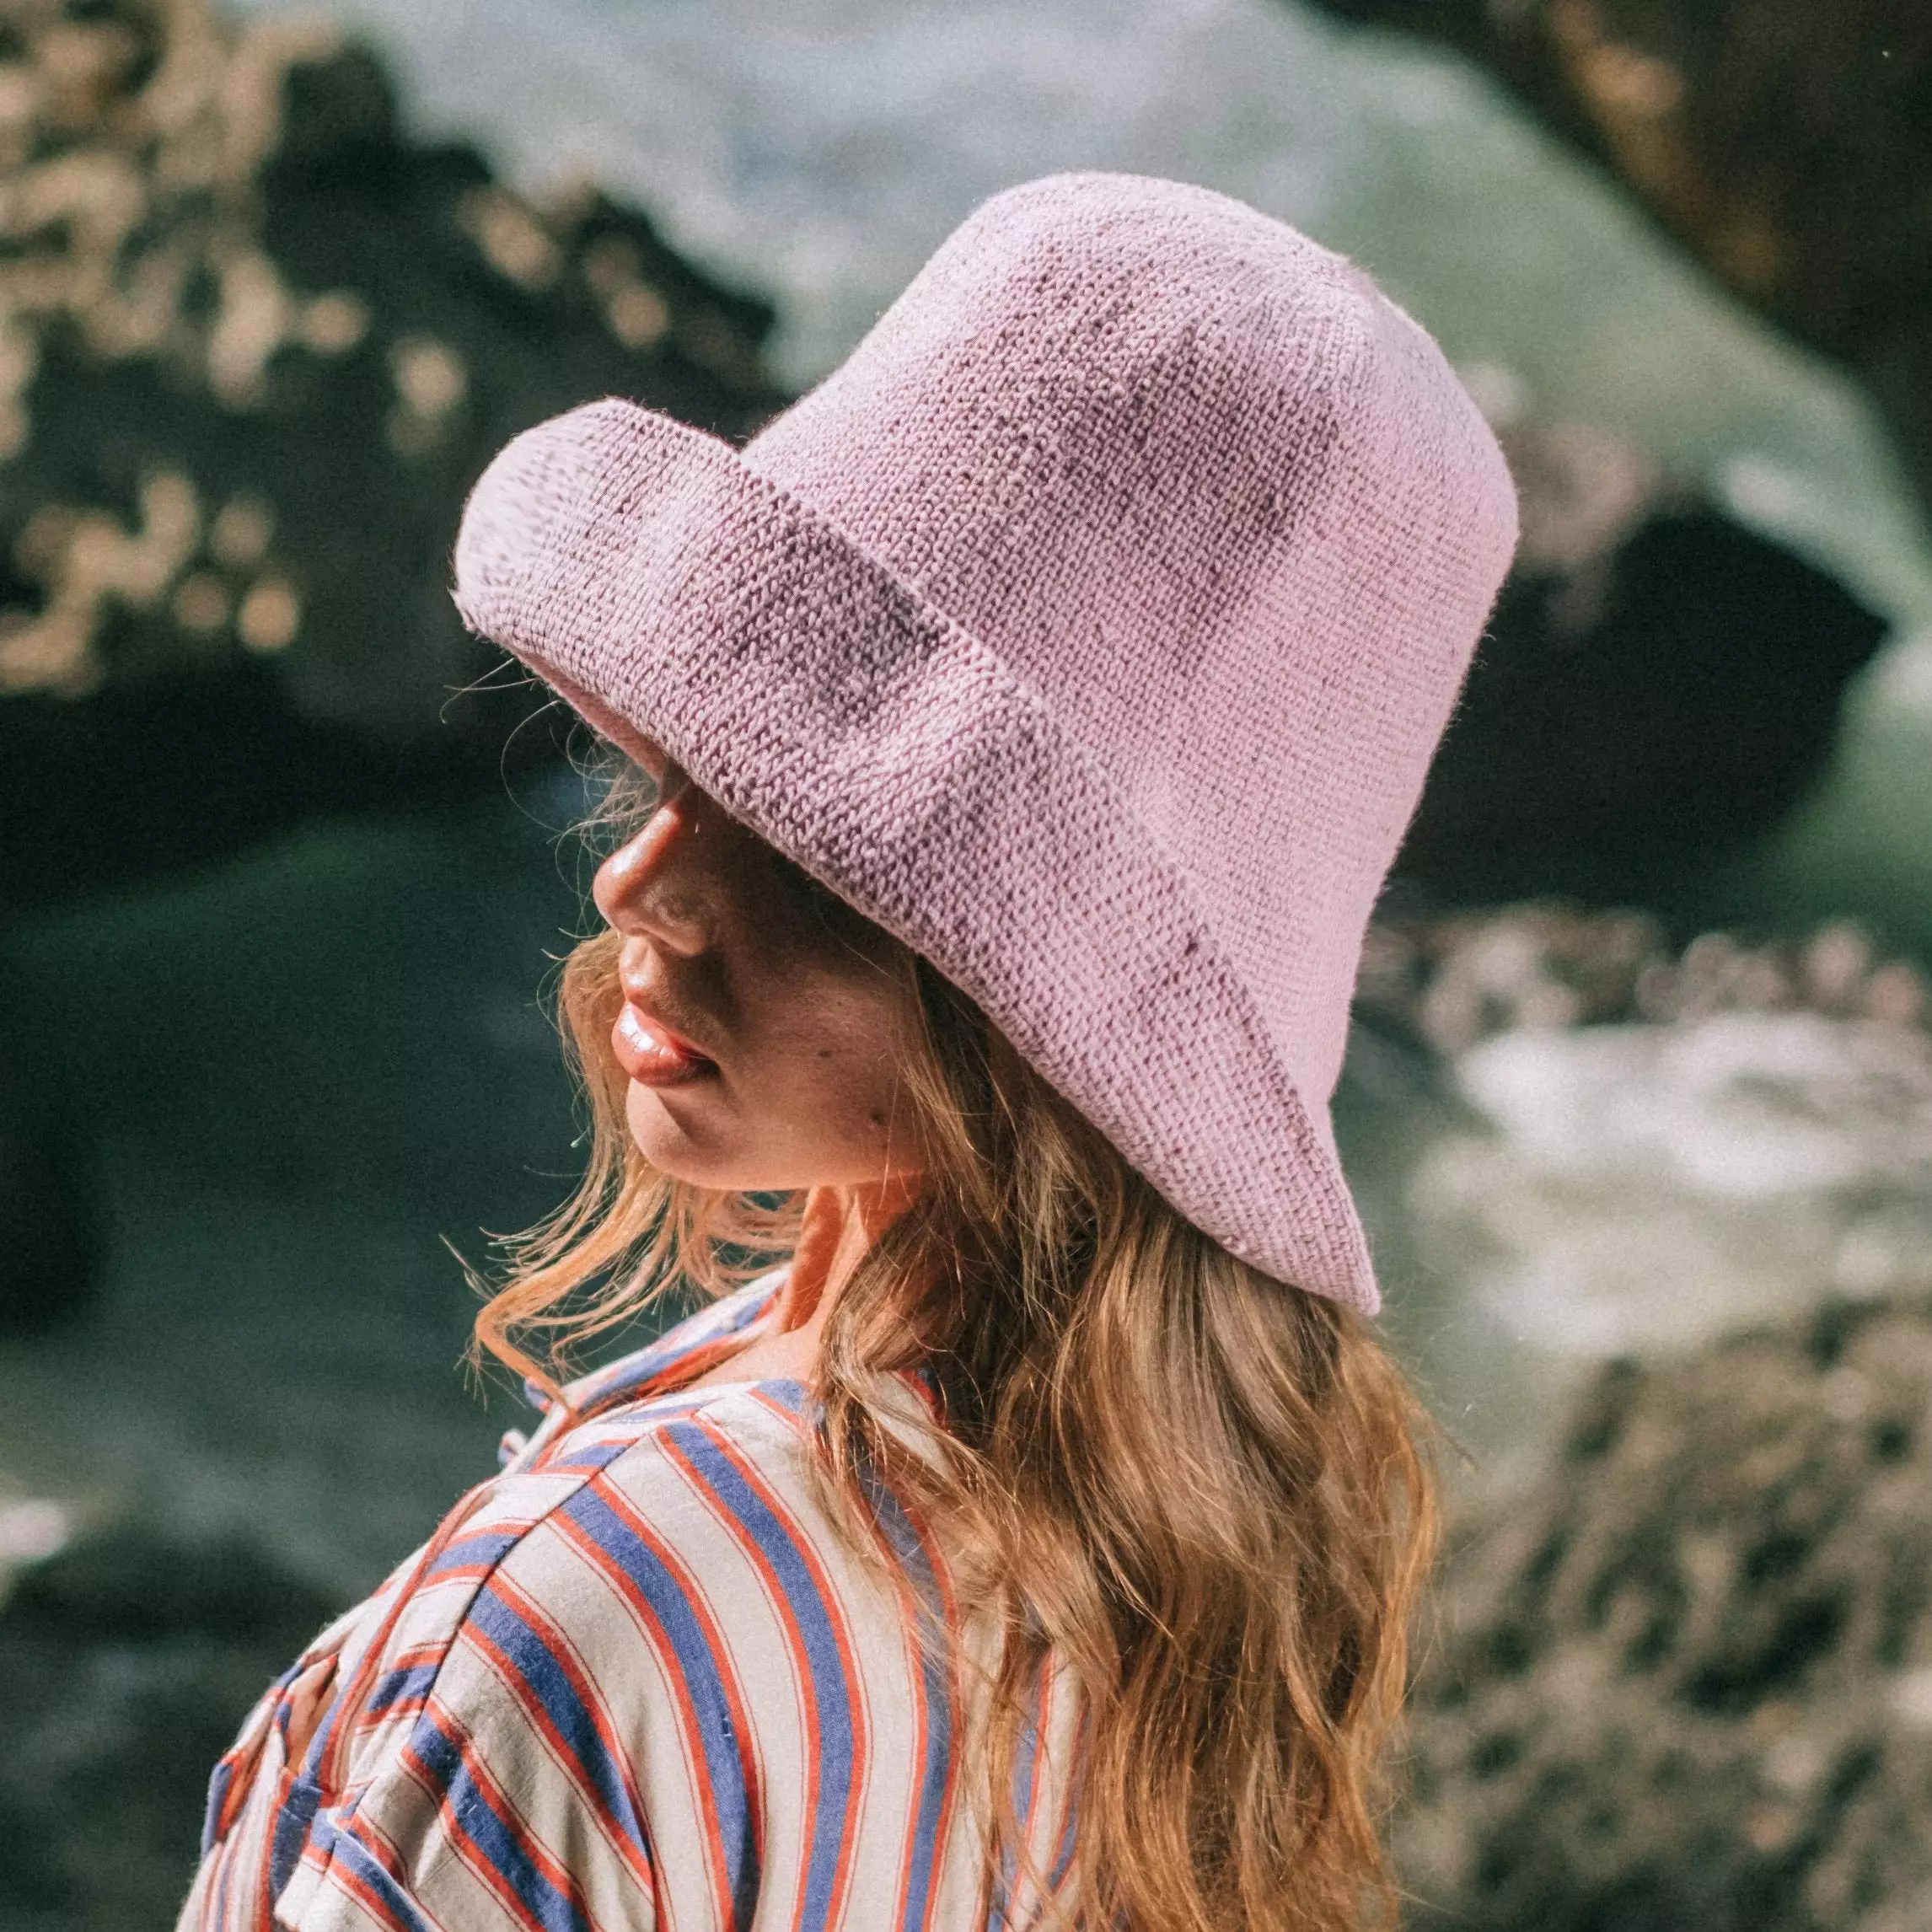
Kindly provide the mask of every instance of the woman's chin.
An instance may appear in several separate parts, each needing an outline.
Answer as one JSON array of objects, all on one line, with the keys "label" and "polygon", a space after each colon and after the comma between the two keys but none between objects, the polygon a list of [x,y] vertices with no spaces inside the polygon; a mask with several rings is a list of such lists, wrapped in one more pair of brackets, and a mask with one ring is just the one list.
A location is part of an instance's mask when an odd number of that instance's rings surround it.
[{"label": "woman's chin", "polygon": [[715,1121],[706,1118],[713,1112],[695,1086],[661,1087],[632,1080],[628,1085],[625,1098],[626,1123],[636,1146],[652,1167],[669,1178],[707,1188],[731,1188],[743,1184],[734,1178],[729,1149],[720,1144]]}]

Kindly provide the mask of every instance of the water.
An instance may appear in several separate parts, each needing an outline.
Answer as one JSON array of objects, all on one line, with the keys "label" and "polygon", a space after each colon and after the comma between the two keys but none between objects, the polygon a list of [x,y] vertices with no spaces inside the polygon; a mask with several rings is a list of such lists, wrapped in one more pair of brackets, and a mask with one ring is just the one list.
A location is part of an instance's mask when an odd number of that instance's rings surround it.
[{"label": "water", "polygon": [[209,872],[111,895],[14,932],[8,947],[42,1046],[62,1062],[94,1137],[109,1226],[109,1257],[99,1302],[78,1326],[0,1349],[0,1493],[54,1497],[80,1518],[132,1508],[190,1532],[248,1524],[299,1570],[333,1586],[365,1586],[432,1527],[443,1506],[493,1467],[497,1434],[529,1414],[504,1390],[485,1408],[459,1368],[475,1301],[444,1240],[482,1259],[483,1232],[519,1228],[558,1202],[578,1165],[570,1092],[539,990],[579,918],[574,867],[518,801],[410,817],[322,823]]},{"label": "water", "polygon": [[1742,1327],[1814,1307],[1824,1298],[1922,1297],[1932,1290],[1932,1044],[1922,1032],[1806,1012],[1731,1012],[1668,1026],[1609,1026],[1508,1031],[1458,1055],[1448,1070],[1463,1115],[1412,1112],[1389,1124],[1406,1159],[1384,1168],[1364,1205],[1393,1238],[1392,1323],[1449,1425],[1481,1458],[1480,1479],[1495,1484],[1532,1478],[1546,1429],[1597,1360],[1623,1353],[1680,1355]]}]

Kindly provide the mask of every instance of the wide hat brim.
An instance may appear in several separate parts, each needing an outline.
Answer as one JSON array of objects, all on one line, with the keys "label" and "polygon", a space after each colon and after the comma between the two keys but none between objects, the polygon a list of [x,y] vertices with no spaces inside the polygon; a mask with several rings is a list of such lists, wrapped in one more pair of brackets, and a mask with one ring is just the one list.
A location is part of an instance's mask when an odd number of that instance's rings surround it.
[{"label": "wide hat brim", "polygon": [[[455,549],[455,598],[466,623],[526,663],[599,733],[633,754],[647,736],[733,816],[934,965],[979,1003],[1016,1047],[1183,1215],[1237,1256],[1281,1280],[1371,1313],[1379,1301],[1370,1257],[1335,1149],[1326,1104],[1305,1105],[1264,1021],[1206,921],[1188,880],[1091,756],[998,657],[805,501],[765,478],[732,445],[659,412],[614,399],[585,405],[518,435],[491,462],[470,495]],[[1183,1124],[1210,1110],[1217,1131],[1196,1137]]]}]

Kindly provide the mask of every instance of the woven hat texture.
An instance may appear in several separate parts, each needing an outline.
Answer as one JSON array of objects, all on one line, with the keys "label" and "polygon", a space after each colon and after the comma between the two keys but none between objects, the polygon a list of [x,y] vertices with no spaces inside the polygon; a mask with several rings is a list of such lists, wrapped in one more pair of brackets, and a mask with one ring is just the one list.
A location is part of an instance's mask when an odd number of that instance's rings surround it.
[{"label": "woven hat texture", "polygon": [[1372,1312],[1378,1292],[1328,1123],[1364,929],[1515,545],[1516,495],[1496,442],[1433,340],[1350,262],[1230,196],[1166,180],[1092,171],[1045,177],[990,196],[947,239],[840,367],[740,448],[617,399],[576,409],[514,438],[475,485],[455,548],[455,597],[468,623],[525,661],[618,744],[655,738],[726,808],[955,980],[1179,1211],[1233,1253],[1285,1281]]}]

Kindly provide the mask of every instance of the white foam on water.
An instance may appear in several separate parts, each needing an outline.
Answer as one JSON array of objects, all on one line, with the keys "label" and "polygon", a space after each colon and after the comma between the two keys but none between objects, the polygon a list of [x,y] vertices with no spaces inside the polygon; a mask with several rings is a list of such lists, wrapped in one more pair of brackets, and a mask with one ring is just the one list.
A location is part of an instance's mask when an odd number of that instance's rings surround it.
[{"label": "white foam on water", "polygon": [[1470,1303],[1484,1306],[1530,1350],[1575,1357],[1689,1346],[1770,1313],[1806,1307],[1832,1293],[1860,1296],[1932,1290],[1932,1041],[1907,1029],[1802,1013],[1732,1012],[1671,1026],[1606,1026],[1502,1033],[1457,1058],[1457,1080],[1484,1127],[1445,1135],[1417,1163],[1408,1196],[1420,1244]]}]

